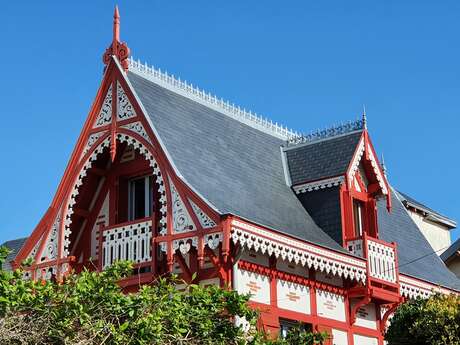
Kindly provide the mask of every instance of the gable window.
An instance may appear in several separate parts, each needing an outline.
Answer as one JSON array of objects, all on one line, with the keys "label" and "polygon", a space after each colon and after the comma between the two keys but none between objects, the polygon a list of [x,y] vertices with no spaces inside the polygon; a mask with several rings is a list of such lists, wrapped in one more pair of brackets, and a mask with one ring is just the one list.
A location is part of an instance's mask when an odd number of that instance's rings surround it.
[{"label": "gable window", "polygon": [[364,231],[364,204],[362,201],[354,199],[353,202],[354,225],[355,232],[355,236],[358,237],[362,236]]},{"label": "gable window", "polygon": [[132,179],[128,181],[128,191],[129,195],[128,200],[129,204],[128,211],[129,221],[140,219],[151,216],[153,208],[153,201],[152,178],[149,176],[145,176],[138,178]]}]

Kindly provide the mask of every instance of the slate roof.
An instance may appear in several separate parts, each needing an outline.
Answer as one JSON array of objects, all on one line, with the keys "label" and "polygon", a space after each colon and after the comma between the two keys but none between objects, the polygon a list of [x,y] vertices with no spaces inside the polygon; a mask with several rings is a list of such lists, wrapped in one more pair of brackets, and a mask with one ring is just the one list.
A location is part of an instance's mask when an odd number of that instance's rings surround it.
[{"label": "slate roof", "polygon": [[[159,85],[130,71],[128,78],[178,172],[191,187],[222,214],[232,214],[303,240],[339,251],[346,252],[343,248],[315,224],[294,193],[286,184],[280,147],[286,145],[283,140],[247,125],[220,112]],[[402,273],[437,284],[460,290],[460,282],[445,266],[437,255],[431,255],[432,249],[408,213],[401,201],[392,192],[393,208],[391,213],[387,212],[385,199],[378,202],[379,229],[381,238],[390,242],[398,242],[398,255]],[[345,173],[361,136],[361,130],[351,133],[285,150],[293,184],[335,176]]]},{"label": "slate roof", "polygon": [[11,251],[7,257],[1,268],[4,270],[11,270],[11,266],[10,263],[15,257],[27,239],[28,238],[22,238],[18,239],[7,241],[1,244],[0,245],[1,246],[5,246],[11,250]]},{"label": "slate roof", "polygon": [[455,242],[451,244],[451,246],[443,252],[440,256],[441,259],[445,262],[446,262],[457,253],[460,249],[460,238],[458,238]]},{"label": "slate roof", "polygon": [[148,80],[132,72],[128,72],[128,78],[144,107],[174,164],[187,183],[193,188],[222,214],[232,214],[303,240],[343,252],[346,251],[317,226],[290,188],[286,185],[280,147],[286,142],[252,127]]},{"label": "slate roof", "polygon": [[386,200],[382,199],[378,201],[378,215],[379,237],[388,242],[397,242],[399,269],[401,273],[447,287],[460,290],[460,281],[445,265],[432,248],[417,226],[408,213],[402,202],[398,197],[394,190],[392,190],[392,209],[390,213],[386,211]]},{"label": "slate roof", "polygon": [[450,228],[456,228],[456,223],[455,221],[428,207],[422,203],[416,200],[403,192],[397,191],[398,194],[401,200],[406,206],[409,205],[422,211],[427,213],[427,214],[432,216],[431,220],[443,223],[445,225]]},{"label": "slate roof", "polygon": [[286,155],[292,184],[294,185],[340,175],[345,173],[351,161],[362,134],[362,130],[358,130],[344,135],[306,144],[295,146],[286,150]]}]

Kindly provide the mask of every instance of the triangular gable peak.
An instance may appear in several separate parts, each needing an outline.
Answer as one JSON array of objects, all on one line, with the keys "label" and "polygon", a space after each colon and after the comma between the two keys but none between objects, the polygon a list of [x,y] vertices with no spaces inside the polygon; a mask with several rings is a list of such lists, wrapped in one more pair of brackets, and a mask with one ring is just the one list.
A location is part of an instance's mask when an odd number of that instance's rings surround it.
[{"label": "triangular gable peak", "polygon": [[388,182],[378,159],[374,148],[369,136],[367,129],[365,128],[353,155],[353,158],[349,165],[345,176],[347,189],[370,194],[374,196],[382,195],[387,198],[387,208],[391,210],[391,197],[389,196],[390,190]]},{"label": "triangular gable peak", "polygon": [[[113,170],[119,169],[124,160],[139,159],[137,165],[151,177],[151,183],[156,185],[157,194],[155,219],[147,220],[146,224],[153,228],[154,233],[166,238],[176,233],[190,233],[190,237],[185,237],[176,244],[194,245],[203,261],[205,243],[196,241],[197,232],[221,230],[220,216],[183,182],[176,172],[155,132],[153,125],[145,115],[119,61],[117,56],[110,56],[101,85],[50,207],[43,217],[12,263],[17,266],[25,259],[32,258],[34,263],[26,275],[36,279],[40,278],[61,277],[68,272],[71,262],[75,265],[83,265],[97,258],[102,265],[102,256],[98,245],[94,246],[94,241],[100,237],[100,228],[117,223],[120,216],[116,207],[118,201],[111,194],[112,185],[111,175]],[[158,240],[159,245],[166,253],[169,266],[173,265],[174,247],[175,243]]]}]

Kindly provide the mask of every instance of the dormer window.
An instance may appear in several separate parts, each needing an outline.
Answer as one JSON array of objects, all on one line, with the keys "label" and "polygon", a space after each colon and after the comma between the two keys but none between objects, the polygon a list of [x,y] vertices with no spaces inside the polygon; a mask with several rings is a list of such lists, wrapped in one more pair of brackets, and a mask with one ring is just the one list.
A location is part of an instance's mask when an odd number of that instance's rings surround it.
[{"label": "dormer window", "polygon": [[128,211],[129,221],[145,218],[151,216],[153,208],[153,197],[152,180],[151,176],[143,176],[145,177],[135,178],[128,181],[129,204]]},{"label": "dormer window", "polygon": [[364,223],[365,211],[364,204],[362,201],[358,200],[354,199],[356,200],[353,200],[353,205],[354,223],[355,235],[356,237],[360,237],[363,235],[364,231]]}]

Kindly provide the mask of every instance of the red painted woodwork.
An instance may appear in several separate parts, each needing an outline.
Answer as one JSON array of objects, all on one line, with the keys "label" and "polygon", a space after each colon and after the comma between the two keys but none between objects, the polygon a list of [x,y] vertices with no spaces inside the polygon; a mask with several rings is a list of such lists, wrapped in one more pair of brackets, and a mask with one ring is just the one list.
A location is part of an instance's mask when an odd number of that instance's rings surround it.
[{"label": "red painted woodwork", "polygon": [[[378,338],[379,344],[383,343],[382,333],[388,318],[402,300],[399,290],[399,280],[393,284],[371,277],[367,266],[367,280],[365,284],[344,280],[343,288],[316,280],[316,271],[310,268],[308,278],[278,270],[273,255],[267,267],[239,259],[242,248],[231,242],[232,220],[240,220],[236,216],[228,215],[221,216],[205,202],[183,181],[170,162],[126,79],[125,72],[128,66],[129,47],[120,41],[119,13],[116,7],[114,16],[113,41],[104,54],[105,72],[91,109],[50,206],[17,256],[14,263],[16,267],[36,248],[35,262],[31,268],[33,279],[37,270],[57,266],[57,279],[63,279],[63,264],[70,264],[77,272],[83,268],[102,269],[102,231],[140,221],[128,222],[128,179],[153,174],[153,169],[143,155],[136,151],[133,160],[123,162],[121,158],[127,147],[127,143],[118,141],[117,135],[128,135],[148,150],[148,155],[154,158],[162,177],[167,201],[166,212],[167,227],[165,236],[157,233],[161,215],[158,210],[160,195],[157,184],[152,197],[157,206],[147,220],[152,220],[152,261],[134,265],[138,273],[119,282],[126,292],[136,291],[140,284],[149,283],[157,277],[171,273],[176,263],[180,268],[179,278],[189,283],[195,275],[197,282],[207,279],[218,278],[222,287],[232,288],[234,267],[270,277],[270,306],[251,301],[250,305],[261,310],[260,326],[275,336],[279,332],[279,318],[301,321],[312,325],[314,329],[332,334],[331,329],[347,331],[349,344],[353,345],[353,333]],[[364,227],[363,244],[368,238],[396,249],[395,245],[378,240],[376,197],[383,192],[377,180],[374,169],[369,160],[371,156],[377,157],[366,128],[362,134],[365,150],[361,161],[368,184],[356,173],[359,190],[355,188],[354,181],[348,181],[348,171],[340,190],[341,219],[344,245],[356,236],[353,212],[353,200],[360,200],[364,206]],[[307,315],[280,308],[277,299],[277,279],[309,286],[311,314]],[[317,289],[343,296],[345,300],[346,322],[329,319],[318,316],[316,293]],[[196,227],[194,231],[174,233],[171,183],[175,188]],[[58,230],[58,251],[56,259],[38,262],[53,223],[60,211],[62,221]],[[376,304],[378,321],[377,331],[355,325],[357,309],[371,302]],[[72,190],[86,161],[106,139],[111,143],[98,156],[82,181],[74,205],[69,205]],[[117,120],[117,84],[124,90],[137,116],[122,120]],[[111,124],[93,128],[94,124],[110,87],[112,92]],[[173,251],[173,241],[197,236],[197,248],[191,247],[187,259],[178,251]],[[72,209],[69,255],[64,255],[64,220],[68,209]],[[203,229],[189,201],[195,204],[215,222],[215,227]],[[223,239],[216,251],[211,250],[204,241],[205,235],[222,232]],[[132,122],[141,122],[149,139],[122,127]],[[92,231],[95,226],[99,231],[97,257],[92,257]],[[86,154],[83,154],[90,135],[103,132]],[[110,194],[107,220],[99,216],[107,194]],[[391,306],[380,319],[379,305]],[[358,298],[360,302],[351,308],[350,298]],[[160,243],[166,243],[167,253],[160,251]],[[387,207],[391,209],[391,197],[387,194]],[[250,224],[270,232],[276,232],[254,224]],[[204,269],[206,260],[213,266]],[[389,194],[390,190],[388,183],[384,182]],[[259,236],[271,240],[269,236]],[[364,249],[364,259],[368,255]]]}]

